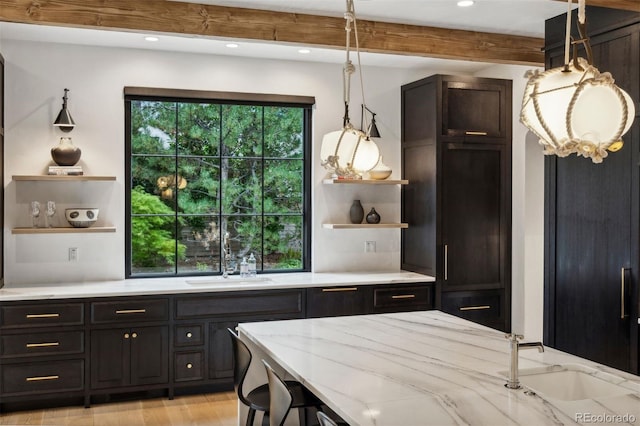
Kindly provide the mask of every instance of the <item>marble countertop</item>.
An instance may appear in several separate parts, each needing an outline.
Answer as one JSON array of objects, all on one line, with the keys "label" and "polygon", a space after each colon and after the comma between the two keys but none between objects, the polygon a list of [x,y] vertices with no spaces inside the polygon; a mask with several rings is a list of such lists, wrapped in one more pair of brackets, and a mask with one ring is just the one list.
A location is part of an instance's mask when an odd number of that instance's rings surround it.
[{"label": "marble countertop", "polygon": [[165,294],[257,290],[315,287],[331,285],[363,285],[435,282],[433,277],[405,271],[387,272],[296,273],[266,274],[259,275],[254,279],[244,279],[234,274],[227,279],[217,276],[130,279],[109,281],[69,283],[68,284],[6,285],[0,289],[0,302],[28,300],[97,297],[103,297]]},{"label": "marble countertop", "polygon": [[600,422],[633,424],[640,421],[640,378],[548,347],[543,354],[533,350],[520,350],[520,369],[536,368],[551,369],[558,365],[577,364],[588,367],[593,375],[606,380],[613,380],[628,393],[574,401],[555,399],[526,389],[512,390],[505,388],[510,359],[509,344],[503,333],[438,311],[417,312],[240,324],[239,329],[242,337],[259,355],[265,355],[285,370],[287,374],[306,385],[352,426],[414,426],[457,424],[478,425],[552,425]]}]

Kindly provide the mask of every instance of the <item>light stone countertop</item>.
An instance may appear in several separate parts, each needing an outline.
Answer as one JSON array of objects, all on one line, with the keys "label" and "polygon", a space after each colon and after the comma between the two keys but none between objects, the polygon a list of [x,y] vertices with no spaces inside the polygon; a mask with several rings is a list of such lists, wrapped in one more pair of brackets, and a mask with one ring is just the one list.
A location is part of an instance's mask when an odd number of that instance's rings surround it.
[{"label": "light stone countertop", "polygon": [[405,271],[387,272],[299,273],[261,274],[254,279],[250,278],[244,279],[234,274],[227,279],[217,276],[154,278],[145,278],[109,281],[95,281],[64,284],[6,285],[0,290],[0,302],[29,300],[126,296],[211,292],[261,290],[315,287],[339,285],[364,285],[435,282],[433,277]]},{"label": "light stone countertop", "polygon": [[[527,389],[512,390],[505,388],[510,359],[509,344],[503,333],[438,311],[413,312],[239,324],[242,339],[250,345],[255,359],[264,358],[283,373],[303,383],[352,426],[417,426],[459,424],[470,425],[547,425],[605,423],[640,424],[640,378],[548,347],[543,354],[533,350],[520,350],[520,369],[539,368],[544,371],[560,369],[557,365],[578,364],[593,376],[619,385],[623,391],[595,398],[570,401],[533,393]],[[253,361],[247,389],[265,379],[262,365],[253,370]]]}]

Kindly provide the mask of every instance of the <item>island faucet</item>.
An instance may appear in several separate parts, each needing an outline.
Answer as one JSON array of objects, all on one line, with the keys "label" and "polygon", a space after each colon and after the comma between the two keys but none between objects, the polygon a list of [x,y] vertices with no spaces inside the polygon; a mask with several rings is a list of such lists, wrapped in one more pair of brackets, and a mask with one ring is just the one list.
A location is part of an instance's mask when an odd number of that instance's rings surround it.
[{"label": "island faucet", "polygon": [[510,366],[509,377],[505,386],[510,389],[517,389],[521,388],[518,376],[518,370],[519,350],[522,349],[537,348],[539,352],[544,352],[544,345],[540,342],[529,342],[521,343],[517,340],[523,339],[524,335],[514,334],[506,334],[505,338],[509,339],[510,347]]}]

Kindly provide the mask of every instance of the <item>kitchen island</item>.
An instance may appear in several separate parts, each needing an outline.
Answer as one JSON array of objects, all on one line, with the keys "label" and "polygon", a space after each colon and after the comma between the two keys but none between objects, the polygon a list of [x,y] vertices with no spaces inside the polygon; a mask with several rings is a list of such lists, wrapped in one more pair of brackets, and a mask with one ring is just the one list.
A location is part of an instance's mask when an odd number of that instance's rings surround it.
[{"label": "kitchen island", "polygon": [[459,424],[482,425],[537,425],[591,423],[640,423],[640,377],[623,372],[549,348],[543,353],[529,350],[520,352],[520,372],[538,367],[543,372],[577,364],[593,375],[616,386],[619,392],[587,399],[568,400],[533,392],[529,389],[510,390],[504,387],[509,369],[509,344],[503,333],[438,311],[418,311],[400,313],[239,324],[239,333],[255,354],[246,385],[247,391],[253,385],[266,381],[260,358],[266,358],[281,372],[303,383],[350,425],[405,426]]}]

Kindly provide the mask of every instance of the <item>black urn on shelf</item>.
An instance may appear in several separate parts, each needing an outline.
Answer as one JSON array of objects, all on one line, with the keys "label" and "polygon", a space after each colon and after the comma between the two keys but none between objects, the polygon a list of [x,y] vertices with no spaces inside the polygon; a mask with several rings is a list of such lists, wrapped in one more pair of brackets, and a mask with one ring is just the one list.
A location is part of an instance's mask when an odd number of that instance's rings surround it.
[{"label": "black urn on shelf", "polygon": [[375,208],[372,208],[370,212],[367,214],[366,218],[366,222],[370,224],[377,224],[381,221],[380,215],[376,212]]},{"label": "black urn on shelf", "polygon": [[349,214],[351,223],[355,224],[359,224],[363,222],[364,216],[364,210],[361,204],[360,200],[354,200],[350,208]]},{"label": "black urn on shelf", "polygon": [[79,160],[81,156],[81,149],[75,146],[72,142],[70,137],[61,137],[59,144],[51,149],[51,156],[55,163],[59,166],[74,166]]}]

